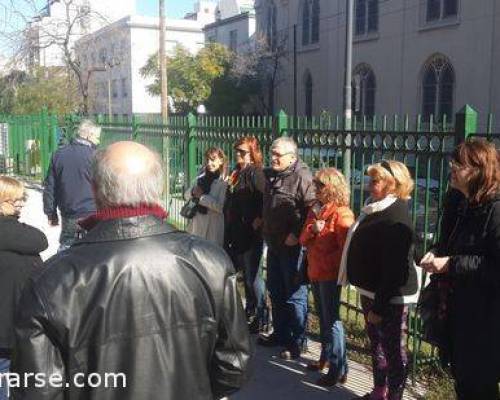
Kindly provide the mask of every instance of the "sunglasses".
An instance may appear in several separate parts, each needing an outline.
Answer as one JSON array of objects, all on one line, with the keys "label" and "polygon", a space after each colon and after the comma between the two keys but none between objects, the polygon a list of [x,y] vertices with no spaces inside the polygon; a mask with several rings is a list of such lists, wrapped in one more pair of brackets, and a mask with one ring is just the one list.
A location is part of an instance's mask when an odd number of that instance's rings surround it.
[{"label": "sunglasses", "polygon": [[317,188],[321,189],[321,188],[325,187],[325,183],[322,182],[316,179],[315,180],[314,178],[313,183]]},{"label": "sunglasses", "polygon": [[248,150],[237,148],[236,147],[235,152],[238,154],[242,156],[246,156],[245,155],[250,153],[250,151]]}]

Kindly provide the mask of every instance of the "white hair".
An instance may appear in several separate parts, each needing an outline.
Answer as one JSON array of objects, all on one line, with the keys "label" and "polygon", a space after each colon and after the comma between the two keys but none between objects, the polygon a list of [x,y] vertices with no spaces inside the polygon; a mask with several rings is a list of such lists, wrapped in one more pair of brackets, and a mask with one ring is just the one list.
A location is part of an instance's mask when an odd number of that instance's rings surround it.
[{"label": "white hair", "polygon": [[297,145],[293,138],[285,136],[278,138],[274,140],[272,144],[271,148],[281,147],[292,153],[296,156],[298,156],[298,150]]},{"label": "white hair", "polygon": [[99,140],[101,132],[101,126],[97,125],[92,121],[88,119],[81,120],[78,130],[78,135],[80,138],[85,139],[97,144]]},{"label": "white hair", "polygon": [[136,207],[142,204],[156,205],[161,203],[164,185],[164,175],[161,161],[159,155],[151,150],[153,156],[147,168],[144,168],[141,173],[131,174],[126,168],[120,169],[113,166],[106,154],[105,150],[99,150],[96,153],[92,167],[93,180],[96,199],[97,204],[102,208],[125,206]]}]

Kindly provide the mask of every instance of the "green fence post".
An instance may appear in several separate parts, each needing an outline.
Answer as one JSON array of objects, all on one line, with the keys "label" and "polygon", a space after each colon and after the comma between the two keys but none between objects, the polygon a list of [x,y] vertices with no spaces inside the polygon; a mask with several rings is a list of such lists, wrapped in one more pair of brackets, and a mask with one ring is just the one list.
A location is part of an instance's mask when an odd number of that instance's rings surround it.
[{"label": "green fence post", "polygon": [[187,119],[187,138],[186,136],[187,143],[187,152],[186,159],[187,169],[186,167],[188,179],[186,183],[189,185],[193,182],[196,177],[197,173],[196,161],[197,157],[197,142],[196,137],[197,121],[197,117],[193,113],[189,113]]},{"label": "green fence post", "polygon": [[478,113],[470,105],[466,104],[464,107],[457,112],[455,121],[455,146],[467,139],[471,135],[475,133],[477,129],[477,125]]},{"label": "green fence post", "polygon": [[43,107],[41,111],[40,130],[40,164],[42,180],[49,167],[50,139],[50,130],[48,116],[48,112],[47,107]]},{"label": "green fence post", "polygon": [[136,142],[137,138],[139,131],[138,126],[139,126],[136,115],[132,115],[132,140]]},{"label": "green fence post", "polygon": [[287,115],[284,110],[280,110],[277,114],[276,118],[275,131],[273,137],[276,138],[282,136],[286,136],[287,134],[288,128],[288,124],[289,120]]}]

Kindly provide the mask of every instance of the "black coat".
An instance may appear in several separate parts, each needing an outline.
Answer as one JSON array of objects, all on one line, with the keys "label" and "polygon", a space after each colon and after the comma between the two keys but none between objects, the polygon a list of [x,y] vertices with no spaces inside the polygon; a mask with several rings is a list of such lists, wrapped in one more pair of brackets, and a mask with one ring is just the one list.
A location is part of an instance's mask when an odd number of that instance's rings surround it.
[{"label": "black coat", "polygon": [[88,234],[69,249],[52,258],[39,276],[33,278],[23,294],[16,324],[17,352],[13,360],[13,371],[20,373],[60,373],[64,381],[72,382],[76,374],[120,372],[126,374],[126,388],[79,388],[72,385],[67,388],[36,388],[32,381],[27,390],[14,390],[14,399],[53,400],[65,399],[146,400],[210,399],[222,397],[239,389],[245,379],[250,355],[250,341],[243,308],[237,291],[234,270],[225,252],[217,245],[180,231],[152,216],[108,220],[98,223]]},{"label": "black coat", "polygon": [[253,165],[249,165],[244,169],[238,172],[238,176],[237,180],[231,187],[226,200],[226,222],[225,241],[230,254],[240,254],[245,252],[262,239],[260,230],[255,230],[252,225],[255,219],[262,217],[264,175],[262,168],[257,168]]},{"label": "black coat", "polygon": [[284,171],[276,172],[271,168],[265,169],[266,182],[265,186],[263,204],[263,236],[268,246],[275,248],[283,248],[287,236],[292,232],[298,239],[307,216],[308,209],[316,200],[315,190],[312,181],[312,175],[307,165],[299,160]]},{"label": "black coat", "polygon": [[13,325],[14,317],[17,312],[17,304],[23,288],[31,273],[43,264],[39,254],[48,247],[47,239],[43,233],[35,228],[19,222],[16,217],[6,216],[0,216],[0,294],[1,298],[0,305],[0,357],[8,355],[13,345],[14,334]]},{"label": "black coat", "polygon": [[440,248],[441,254],[451,256],[448,272],[445,277],[451,280],[451,293],[449,299],[449,329],[451,349],[451,360],[454,374],[460,379],[479,381],[478,379],[492,380],[500,377],[500,216],[500,194],[494,199],[476,207],[471,206],[459,207],[455,224],[449,235],[442,237]]},{"label": "black coat", "polygon": [[49,169],[44,184],[43,202],[44,206],[44,213],[51,218],[57,217],[57,207],[60,211],[63,218],[80,218],[94,213],[96,208],[91,183],[91,164],[95,151],[95,146],[90,142],[80,138],[76,138],[69,144],[57,150],[52,157]]},{"label": "black coat", "polygon": [[418,282],[414,264],[414,243],[415,237],[409,213],[408,202],[404,200],[398,199],[392,205],[381,211],[368,215],[363,219],[354,233],[350,243],[347,261],[347,268],[348,280],[352,284],[375,294],[373,311],[382,316],[387,310],[387,305],[393,297],[416,294],[418,287]]}]

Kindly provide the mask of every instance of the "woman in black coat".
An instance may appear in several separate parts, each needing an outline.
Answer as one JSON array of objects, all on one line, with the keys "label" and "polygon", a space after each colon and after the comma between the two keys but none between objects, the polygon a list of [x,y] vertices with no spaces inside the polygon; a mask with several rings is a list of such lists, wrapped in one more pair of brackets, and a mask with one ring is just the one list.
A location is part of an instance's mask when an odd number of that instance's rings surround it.
[{"label": "woman in black coat", "polygon": [[[37,229],[19,222],[18,217],[23,205],[25,193],[22,183],[10,177],[0,176],[0,293],[1,297],[0,306],[0,373],[8,371],[13,345],[13,321],[16,314],[16,305],[19,299],[23,286],[33,271],[43,264],[39,254],[48,247],[47,239],[43,233]],[[0,389],[0,400],[7,399],[5,384]]]},{"label": "woman in black coat", "polygon": [[455,149],[450,163],[451,173],[451,186],[463,193],[466,199],[462,208],[458,206],[453,227],[441,237],[437,249],[425,255],[420,265],[429,272],[440,274],[450,282],[447,292],[447,343],[458,400],[497,400],[499,396],[498,382],[500,377],[500,167],[498,153],[492,144],[479,140],[473,140],[462,143]]},{"label": "woman in black coat", "polygon": [[264,176],[262,166],[262,156],[258,139],[254,137],[243,137],[234,144],[236,163],[236,167],[230,176],[228,200],[226,206],[226,216],[225,245],[237,268],[242,268],[244,277],[246,304],[246,313],[251,333],[257,333],[262,322],[265,304],[265,292],[264,283],[259,272],[259,267],[263,249],[263,241],[261,233],[263,198]]},{"label": "woman in black coat", "polygon": [[401,161],[384,161],[369,167],[366,172],[370,178],[370,196],[359,217],[349,230],[339,272],[339,283],[345,283],[345,271],[348,280],[360,294],[361,304],[365,318],[365,328],[370,341],[374,387],[372,392],[360,398],[372,400],[402,400],[408,368],[408,357],[405,336],[407,328],[408,304],[416,300],[415,295],[418,289],[418,281],[414,263],[414,233],[409,212],[408,200],[414,187],[414,183],[406,166]]}]

